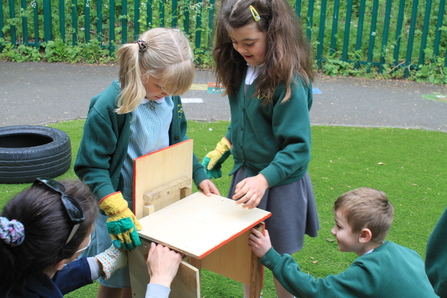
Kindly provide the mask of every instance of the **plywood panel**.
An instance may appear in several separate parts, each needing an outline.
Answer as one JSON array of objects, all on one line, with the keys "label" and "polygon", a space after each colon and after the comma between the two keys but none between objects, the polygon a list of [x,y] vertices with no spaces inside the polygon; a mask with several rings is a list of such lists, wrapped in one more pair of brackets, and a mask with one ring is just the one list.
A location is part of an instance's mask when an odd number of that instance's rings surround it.
[{"label": "plywood panel", "polygon": [[[251,256],[251,250],[248,246],[248,236],[251,231],[247,231],[235,239],[234,239],[202,259],[201,264],[201,268],[206,269],[224,276],[248,285],[250,284]],[[237,263],[237,270],[235,270],[236,265]]]},{"label": "plywood panel", "polygon": [[[248,246],[248,238],[251,232],[251,229],[239,236],[208,255],[201,260],[200,267],[211,271],[248,285],[252,284],[252,279],[254,275],[253,272],[261,272],[258,267],[259,259],[251,250]],[[264,224],[263,224],[257,226],[257,230],[264,231]],[[258,276],[261,280],[257,287],[262,287],[262,276]],[[237,270],[234,269],[237,265]]]},{"label": "plywood panel", "polygon": [[142,240],[142,245],[138,247],[134,250],[128,252],[128,260],[132,293],[134,298],[144,298],[145,296],[147,285],[149,282],[149,276],[147,268],[146,261],[150,247],[150,242]]},{"label": "plywood panel", "polygon": [[[144,298],[145,296],[147,285],[149,283],[150,279],[147,268],[146,261],[150,247],[150,242],[145,240],[144,239],[142,245],[133,250],[128,252],[128,258],[132,291],[132,296],[135,298]],[[200,298],[200,273],[198,269],[183,261],[180,265],[176,276],[171,285],[171,289],[170,298]]]},{"label": "plywood panel", "polygon": [[171,298],[200,298],[200,271],[196,268],[189,264],[183,261],[180,265],[176,276],[171,285],[171,292],[169,296]]},{"label": "plywood panel", "polygon": [[200,191],[149,215],[139,220],[143,228],[139,233],[140,237],[165,245],[194,258],[201,259],[225,244],[235,239],[254,226],[271,216],[271,213],[257,208],[251,209],[243,208],[232,200],[220,196],[214,195],[207,197]]},{"label": "plywood panel", "polygon": [[[173,145],[161,150],[139,157],[134,160],[134,175],[133,200],[134,204],[133,209],[138,220],[144,216],[144,194],[156,190],[162,191],[162,195],[158,195],[153,196],[152,203],[146,203],[146,205],[152,205],[155,212],[173,202],[181,199],[181,193],[186,191],[179,189],[174,190],[172,183],[179,182],[182,188],[191,188],[192,180],[193,140],[186,140],[186,141]],[[190,182],[185,184],[185,179]],[[169,188],[166,193],[166,188]]]}]

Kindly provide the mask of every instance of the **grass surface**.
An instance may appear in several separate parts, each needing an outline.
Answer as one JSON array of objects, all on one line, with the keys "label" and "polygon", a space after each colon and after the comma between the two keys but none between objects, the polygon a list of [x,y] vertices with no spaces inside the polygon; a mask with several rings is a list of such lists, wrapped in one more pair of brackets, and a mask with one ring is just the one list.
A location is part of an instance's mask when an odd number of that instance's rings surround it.
[{"label": "grass surface", "polygon": [[[304,249],[294,255],[302,270],[318,277],[324,277],[330,274],[337,274],[345,270],[357,256],[352,253],[343,253],[338,251],[336,242],[330,231],[333,226],[332,206],[337,197],[347,191],[363,186],[376,188],[386,192],[395,209],[394,222],[387,239],[415,250],[424,258],[427,239],[446,205],[447,190],[445,186],[446,177],[445,156],[447,149],[447,134],[443,132],[386,128],[366,128],[323,126],[313,126],[312,160],[309,166],[309,171],[313,184],[321,226],[319,236],[315,238],[306,237]],[[194,140],[194,151],[200,159],[213,148],[225,133],[229,122],[206,123],[189,121],[188,136]],[[236,282],[211,272],[204,271],[202,277],[202,297],[243,297],[242,287]],[[81,139],[84,120],[76,120],[49,125],[64,131],[70,136],[73,150],[73,163]],[[0,184],[0,208],[15,194],[30,185],[16,185]],[[227,175],[232,167],[231,157],[223,166],[223,177],[214,181],[224,197],[227,193],[231,179]],[[97,282],[64,296],[69,298],[96,297]],[[276,297],[270,271],[266,269],[263,293],[264,298]],[[76,178],[71,166],[69,171],[57,179]]]}]

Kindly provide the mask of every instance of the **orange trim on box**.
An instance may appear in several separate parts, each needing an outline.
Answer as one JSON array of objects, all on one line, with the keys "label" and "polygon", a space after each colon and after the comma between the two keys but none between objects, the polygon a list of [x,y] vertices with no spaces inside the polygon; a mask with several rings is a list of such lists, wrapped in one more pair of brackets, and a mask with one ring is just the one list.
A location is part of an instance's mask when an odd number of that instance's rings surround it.
[{"label": "orange trim on box", "polygon": [[[135,190],[136,188],[136,178],[135,178],[137,174],[135,164],[136,160],[140,159],[146,156],[160,152],[166,150],[171,147],[177,146],[183,143],[193,141],[192,139],[188,139],[188,140],[183,141],[169,146],[164,148],[147,154],[139,157],[135,158],[133,164],[133,174],[132,189]],[[133,191],[132,198],[132,205],[134,213],[136,209],[135,202],[136,204],[136,196],[135,191]]]},{"label": "orange trim on box", "polygon": [[236,234],[232,237],[221,243],[212,249],[200,256],[198,256],[198,259],[201,259],[213,252],[227,243],[238,237],[247,231],[254,227],[268,218],[273,214],[270,213],[249,227]]}]

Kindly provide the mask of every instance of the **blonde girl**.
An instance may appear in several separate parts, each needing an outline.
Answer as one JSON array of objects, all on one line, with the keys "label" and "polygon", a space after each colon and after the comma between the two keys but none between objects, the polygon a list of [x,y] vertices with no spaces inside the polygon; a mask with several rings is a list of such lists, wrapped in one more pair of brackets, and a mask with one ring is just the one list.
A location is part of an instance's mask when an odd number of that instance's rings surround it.
[{"label": "blonde girl", "polygon": [[[186,92],[192,84],[194,76],[194,68],[193,55],[187,39],[180,31],[172,29],[156,28],[143,33],[135,43],[124,44],[117,52],[119,66],[119,79],[115,81],[106,89],[92,99],[85,125],[83,136],[75,164],[75,171],[79,178],[87,184],[95,195],[101,210],[96,225],[88,255],[92,255],[113,243],[117,248],[132,249],[141,244],[137,232],[141,226],[132,211],[132,196],[133,160],[138,157],[182,141],[186,140],[186,121],[181,102],[180,95]],[[131,297],[129,272],[127,267],[115,272],[109,280],[101,280],[98,296],[106,298]],[[203,167],[193,155],[193,178],[198,188],[208,195],[212,193],[220,194],[214,184],[209,180]]]}]

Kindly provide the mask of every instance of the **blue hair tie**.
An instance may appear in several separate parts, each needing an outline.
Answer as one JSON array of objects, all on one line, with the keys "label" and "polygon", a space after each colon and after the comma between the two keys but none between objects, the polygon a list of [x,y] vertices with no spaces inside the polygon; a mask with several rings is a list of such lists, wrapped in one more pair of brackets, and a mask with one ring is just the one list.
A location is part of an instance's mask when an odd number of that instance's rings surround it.
[{"label": "blue hair tie", "polygon": [[25,232],[24,227],[22,223],[14,219],[10,221],[5,217],[0,217],[0,239],[1,239],[7,244],[12,247],[18,246],[19,245],[23,243],[25,236]]}]

